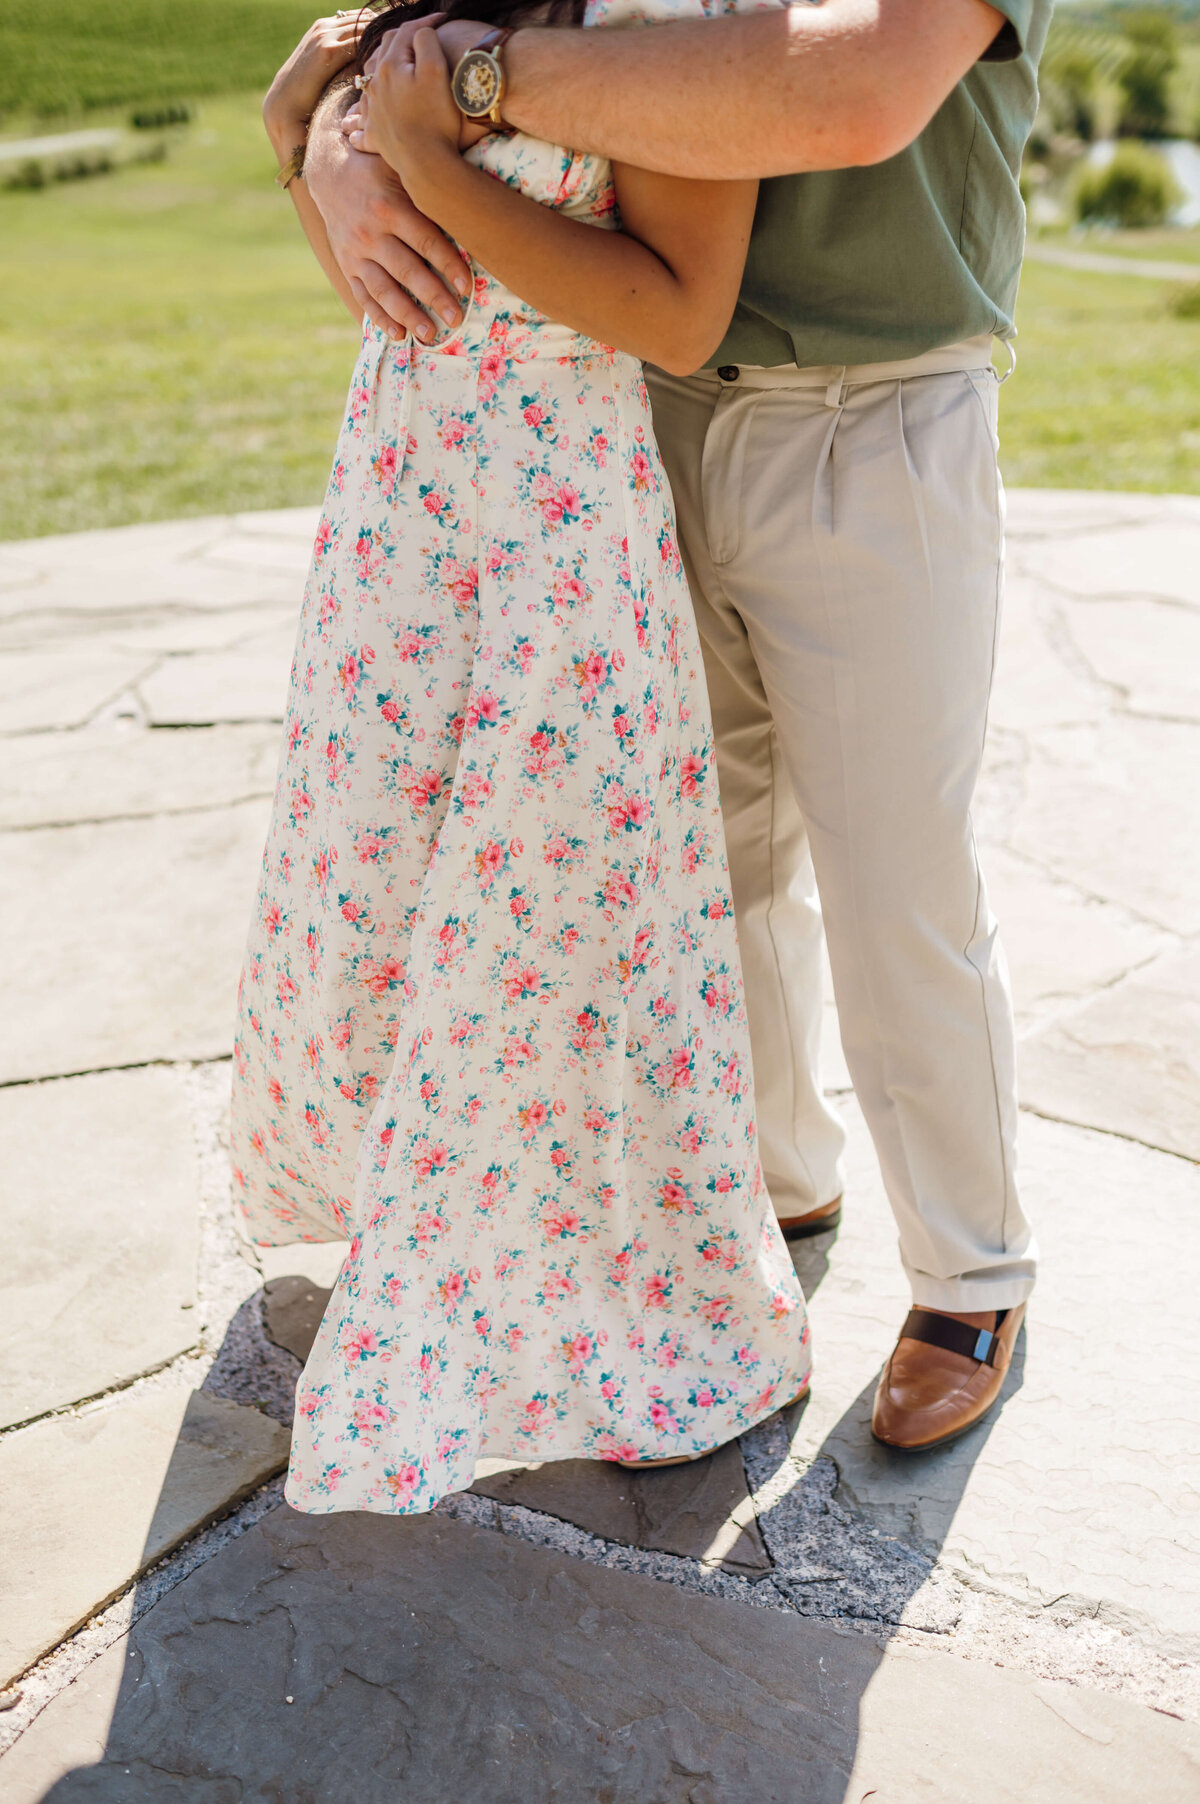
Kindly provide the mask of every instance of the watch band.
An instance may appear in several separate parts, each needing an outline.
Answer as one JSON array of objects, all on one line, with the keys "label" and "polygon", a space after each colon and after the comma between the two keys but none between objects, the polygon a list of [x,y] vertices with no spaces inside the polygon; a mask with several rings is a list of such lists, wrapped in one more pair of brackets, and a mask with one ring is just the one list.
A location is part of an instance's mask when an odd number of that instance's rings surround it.
[{"label": "watch band", "polygon": [[292,181],[302,173],[305,157],[306,143],[301,143],[292,152],[290,156],[277,173],[274,179],[277,185],[286,190]]}]

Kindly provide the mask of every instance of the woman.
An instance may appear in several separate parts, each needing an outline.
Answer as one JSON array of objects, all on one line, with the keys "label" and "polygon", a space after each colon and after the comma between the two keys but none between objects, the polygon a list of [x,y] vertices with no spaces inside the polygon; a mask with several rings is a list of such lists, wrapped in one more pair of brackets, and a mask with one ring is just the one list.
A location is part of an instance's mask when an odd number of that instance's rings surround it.
[{"label": "woman", "polygon": [[[301,1384],[287,1498],[301,1510],[421,1511],[470,1482],[477,1457],[617,1459],[628,1464],[697,1458],[803,1393],[810,1375],[804,1304],[759,1173],[745,1020],[700,656],[638,359],[690,370],[712,354],[734,305],[755,200],[754,183],[700,184],[647,175],[516,136],[489,135],[467,152],[436,35],[420,31],[411,63],[388,36],[370,56],[352,141],[395,166],[415,202],[469,254],[473,284],[465,322],[428,347],[366,331],[317,538],[295,657],[280,778],[243,982],[235,1067],[234,1160],[238,1192],[256,1242],[353,1239]],[[348,38],[343,24],[324,22],[316,56],[282,71],[272,134],[282,154]],[[311,202],[297,201],[314,248],[346,297]],[[611,22],[614,9],[592,2],[588,23]]]}]

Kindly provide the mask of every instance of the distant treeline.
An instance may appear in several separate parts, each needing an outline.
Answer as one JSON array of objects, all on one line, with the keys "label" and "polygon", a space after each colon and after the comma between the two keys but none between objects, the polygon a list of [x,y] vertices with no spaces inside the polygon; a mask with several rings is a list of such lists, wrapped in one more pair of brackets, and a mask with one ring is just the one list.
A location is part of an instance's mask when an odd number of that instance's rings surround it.
[{"label": "distant treeline", "polygon": [[1042,113],[1039,123],[1087,142],[1100,134],[1153,139],[1175,136],[1200,136],[1200,0],[1190,5],[1064,5],[1055,12],[1041,67]]},{"label": "distant treeline", "polygon": [[0,0],[0,121],[31,115],[66,115],[104,107],[165,103],[247,88],[265,88],[283,58],[321,9],[313,0],[50,0]]}]

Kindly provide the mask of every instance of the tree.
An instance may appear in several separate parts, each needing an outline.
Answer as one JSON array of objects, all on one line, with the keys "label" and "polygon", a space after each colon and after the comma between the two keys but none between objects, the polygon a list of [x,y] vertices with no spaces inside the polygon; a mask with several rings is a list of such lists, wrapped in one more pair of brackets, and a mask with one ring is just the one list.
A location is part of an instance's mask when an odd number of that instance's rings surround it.
[{"label": "tree", "polygon": [[1132,13],[1124,23],[1123,30],[1128,46],[1116,75],[1122,98],[1117,130],[1121,136],[1160,138],[1168,136],[1170,111],[1169,81],[1179,62],[1176,28],[1171,16],[1155,9]]},{"label": "tree", "polygon": [[1049,68],[1048,74],[1060,97],[1060,126],[1086,142],[1091,142],[1095,135],[1095,93],[1097,70],[1095,61],[1085,50],[1073,49],[1063,53]]}]

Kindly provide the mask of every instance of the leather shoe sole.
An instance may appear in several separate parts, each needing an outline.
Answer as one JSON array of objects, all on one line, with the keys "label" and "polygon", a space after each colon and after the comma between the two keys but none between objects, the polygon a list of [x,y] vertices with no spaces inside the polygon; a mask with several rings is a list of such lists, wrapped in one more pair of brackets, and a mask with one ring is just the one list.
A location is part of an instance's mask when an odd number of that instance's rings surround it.
[{"label": "leather shoe sole", "polygon": [[897,1451],[918,1452],[946,1445],[971,1429],[988,1414],[998,1400],[1027,1308],[1022,1304],[1001,1313],[995,1331],[973,1329],[937,1311],[913,1310],[881,1375],[874,1402],[872,1431],[876,1439]]},{"label": "leather shoe sole", "polygon": [[801,1240],[836,1229],[840,1225],[843,1198],[839,1196],[829,1203],[800,1215],[778,1219],[778,1225],[786,1241]]}]

